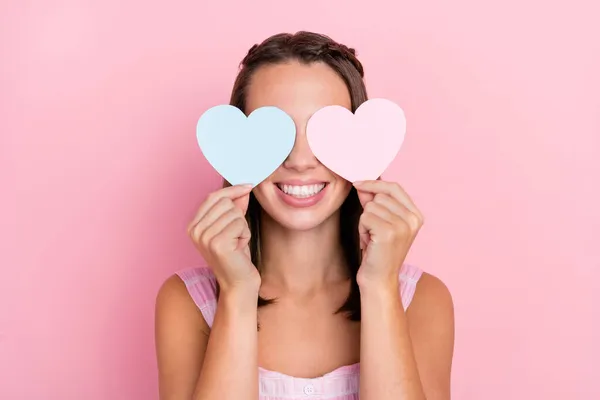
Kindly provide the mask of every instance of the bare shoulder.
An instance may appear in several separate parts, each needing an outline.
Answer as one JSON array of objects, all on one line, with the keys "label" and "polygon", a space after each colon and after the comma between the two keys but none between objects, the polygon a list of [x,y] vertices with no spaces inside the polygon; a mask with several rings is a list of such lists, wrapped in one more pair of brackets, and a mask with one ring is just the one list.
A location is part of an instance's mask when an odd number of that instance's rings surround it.
[{"label": "bare shoulder", "polygon": [[193,328],[198,329],[207,334],[209,333],[209,328],[202,315],[189,293],[184,282],[178,275],[174,274],[165,280],[158,291],[155,308],[157,328],[160,323],[165,322],[173,329],[180,327],[184,327],[188,329]]},{"label": "bare shoulder", "polygon": [[159,289],[157,296],[156,303],[162,305],[170,302],[174,299],[179,299],[179,301],[183,300],[190,297],[187,293],[187,289],[184,282],[177,274],[173,274],[165,280]]},{"label": "bare shoulder", "polygon": [[159,290],[156,298],[155,313],[155,341],[159,380],[160,399],[174,399],[191,398],[199,375],[208,339],[209,329],[200,311],[189,294],[185,284],[178,275],[174,275],[165,280]]},{"label": "bare shoulder", "polygon": [[448,317],[453,316],[453,312],[454,308],[452,296],[446,284],[439,278],[431,274],[423,272],[423,273],[416,286],[416,290],[412,301],[407,311],[407,314],[425,314],[429,316]]},{"label": "bare shoulder", "polygon": [[417,333],[422,337],[425,335],[431,337],[432,333],[421,333],[421,331],[433,331],[439,336],[444,336],[453,341],[454,329],[454,306],[452,296],[446,284],[439,278],[431,274],[424,272],[416,285],[416,290],[412,301],[406,312],[409,324],[413,333]]},{"label": "bare shoulder", "polygon": [[442,399],[450,398],[450,385],[451,371],[454,349],[454,333],[455,328],[453,299],[448,288],[438,277],[424,273],[417,283],[416,291],[411,303],[406,312],[409,330],[415,357],[423,386],[426,391],[426,397],[433,399]]}]

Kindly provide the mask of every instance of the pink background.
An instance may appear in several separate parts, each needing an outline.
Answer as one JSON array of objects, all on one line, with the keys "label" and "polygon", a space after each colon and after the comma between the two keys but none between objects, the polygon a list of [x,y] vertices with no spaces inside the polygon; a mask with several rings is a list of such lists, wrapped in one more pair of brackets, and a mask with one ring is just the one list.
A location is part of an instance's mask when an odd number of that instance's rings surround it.
[{"label": "pink background", "polygon": [[600,180],[600,27],[596,24],[600,8],[591,1],[548,2],[544,1],[413,1],[194,2],[102,1],[3,1],[0,10],[0,156],[2,185],[0,271],[0,399],[157,399],[156,370],[153,342],[153,306],[158,285],[175,270],[201,261],[186,237],[185,226],[205,194],[220,182],[203,159],[195,143],[194,127],[199,114],[209,106],[226,102],[239,61],[251,45],[276,31],[318,30],[356,48],[365,66],[371,96],[392,98],[406,110],[408,122],[406,145],[386,176],[402,183],[426,215],[426,223],[409,259],[443,279],[454,293],[457,328],[453,386],[454,399],[600,399],[598,363],[600,328],[599,184]]}]

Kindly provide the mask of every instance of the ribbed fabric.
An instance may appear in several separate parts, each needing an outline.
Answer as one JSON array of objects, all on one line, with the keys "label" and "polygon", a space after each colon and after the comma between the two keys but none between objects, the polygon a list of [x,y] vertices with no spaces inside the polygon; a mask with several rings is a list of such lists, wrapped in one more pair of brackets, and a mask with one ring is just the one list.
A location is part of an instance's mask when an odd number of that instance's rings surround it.
[{"label": "ribbed fabric", "polygon": [[[268,370],[259,367],[259,400],[279,400],[302,399],[325,400],[358,400],[359,384],[359,373],[360,365],[356,364],[343,366],[329,373],[317,378],[299,378]],[[178,271],[177,275],[183,280],[193,300],[200,310],[208,325],[212,326],[217,306],[216,295],[216,279],[209,267],[196,267]],[[414,295],[417,283],[423,272],[417,267],[406,264],[401,267],[399,276],[401,301],[406,311]]]}]

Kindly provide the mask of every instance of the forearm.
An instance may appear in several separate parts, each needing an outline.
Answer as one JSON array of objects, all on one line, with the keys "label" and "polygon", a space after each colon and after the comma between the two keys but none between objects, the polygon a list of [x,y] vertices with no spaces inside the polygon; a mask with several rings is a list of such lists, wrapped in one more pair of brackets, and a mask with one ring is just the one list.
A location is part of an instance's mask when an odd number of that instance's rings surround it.
[{"label": "forearm", "polygon": [[239,290],[226,293],[221,292],[203,363],[194,398],[196,400],[254,400],[258,399],[257,323],[257,306],[258,290]]},{"label": "forearm", "polygon": [[360,396],[361,400],[424,400],[425,396],[421,384],[410,337],[406,317],[399,294],[398,284],[361,283],[360,287],[361,293],[361,351]]}]

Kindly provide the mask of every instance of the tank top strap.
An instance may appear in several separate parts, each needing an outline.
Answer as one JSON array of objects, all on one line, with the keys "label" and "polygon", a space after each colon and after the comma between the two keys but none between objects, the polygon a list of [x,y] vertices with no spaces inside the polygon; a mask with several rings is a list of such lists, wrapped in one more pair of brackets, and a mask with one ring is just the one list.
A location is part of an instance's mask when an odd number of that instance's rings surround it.
[{"label": "tank top strap", "polygon": [[217,282],[213,273],[209,267],[193,267],[181,270],[176,273],[182,280],[186,286],[189,293],[195,303],[201,312],[208,326],[212,327],[216,310],[217,302],[217,298],[216,294],[217,288]]},{"label": "tank top strap", "polygon": [[404,309],[406,310],[410,304],[414,296],[416,290],[417,284],[423,273],[421,269],[413,265],[407,264],[403,264],[401,268],[399,273],[400,293],[401,298]]}]

